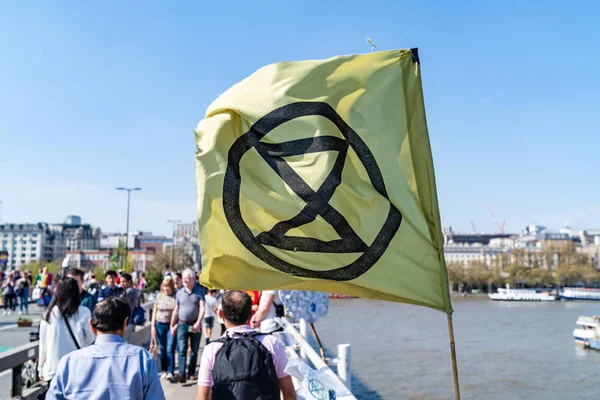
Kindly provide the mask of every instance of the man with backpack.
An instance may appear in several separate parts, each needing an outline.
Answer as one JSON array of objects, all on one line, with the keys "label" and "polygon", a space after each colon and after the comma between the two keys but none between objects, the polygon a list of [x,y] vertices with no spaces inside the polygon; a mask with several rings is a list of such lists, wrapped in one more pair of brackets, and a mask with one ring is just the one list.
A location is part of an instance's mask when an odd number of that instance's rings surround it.
[{"label": "man with backpack", "polygon": [[249,325],[252,314],[252,301],[249,295],[242,291],[227,291],[222,299],[222,308],[217,311],[223,319],[227,330],[222,337],[206,346],[202,355],[196,400],[223,399],[249,400],[259,398],[263,400],[279,400],[283,394],[283,400],[296,400],[296,395],[291,377],[283,371],[288,363],[283,344],[274,336],[257,332]]}]

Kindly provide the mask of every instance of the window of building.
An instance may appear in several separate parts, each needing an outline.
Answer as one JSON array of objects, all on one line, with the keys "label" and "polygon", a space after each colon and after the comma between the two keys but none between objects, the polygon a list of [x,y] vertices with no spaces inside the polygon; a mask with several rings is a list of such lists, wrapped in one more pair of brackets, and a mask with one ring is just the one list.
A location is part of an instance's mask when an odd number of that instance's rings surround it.
[{"label": "window of building", "polygon": [[36,256],[36,253],[32,253],[31,256],[31,258],[36,258],[37,254]]}]

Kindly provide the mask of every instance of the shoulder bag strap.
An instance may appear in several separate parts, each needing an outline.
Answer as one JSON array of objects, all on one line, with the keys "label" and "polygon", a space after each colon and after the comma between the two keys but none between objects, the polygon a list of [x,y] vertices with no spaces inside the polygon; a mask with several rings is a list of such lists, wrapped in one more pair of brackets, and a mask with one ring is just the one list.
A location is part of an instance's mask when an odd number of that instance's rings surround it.
[{"label": "shoulder bag strap", "polygon": [[69,332],[78,350],[81,349],[81,348],[75,336],[69,323],[68,319],[63,316],[63,319],[65,322]]}]

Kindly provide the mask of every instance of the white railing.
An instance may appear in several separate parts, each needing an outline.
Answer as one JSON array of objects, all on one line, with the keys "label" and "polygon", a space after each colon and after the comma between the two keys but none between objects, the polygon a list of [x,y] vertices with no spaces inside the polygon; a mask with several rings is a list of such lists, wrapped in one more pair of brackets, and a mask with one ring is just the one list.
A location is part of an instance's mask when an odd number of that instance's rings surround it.
[{"label": "white railing", "polygon": [[[319,372],[326,374],[331,379],[344,386],[351,392],[352,375],[351,370],[351,346],[348,344],[342,344],[338,345],[338,357],[334,359],[328,359],[324,360],[314,349],[306,339],[307,329],[305,320],[300,320],[299,324],[300,333],[293,324],[284,319],[280,319],[280,324],[284,327],[284,332],[290,336],[296,344],[296,348],[288,347],[288,354],[296,351],[300,351],[300,358],[307,358]],[[356,400],[355,396],[351,394],[343,397],[337,397],[341,400]],[[333,365],[337,366],[338,374],[336,375],[329,367]]]}]

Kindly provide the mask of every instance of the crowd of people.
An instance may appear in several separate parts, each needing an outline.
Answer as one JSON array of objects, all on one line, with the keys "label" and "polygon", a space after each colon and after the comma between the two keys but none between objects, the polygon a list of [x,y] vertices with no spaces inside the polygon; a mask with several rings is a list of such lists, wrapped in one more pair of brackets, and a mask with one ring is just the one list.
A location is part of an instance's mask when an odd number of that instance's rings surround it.
[{"label": "crowd of people", "polygon": [[[127,272],[108,270],[103,283],[97,281],[93,273],[71,268],[54,277],[43,269],[34,287],[51,299],[40,304],[45,307],[38,336],[40,341],[38,371],[40,379],[48,383],[47,399],[110,399],[114,398],[163,399],[164,395],[159,379],[169,380],[172,384],[185,384],[189,379],[198,383],[197,399],[202,400],[225,398],[230,399],[256,398],[257,393],[265,399],[273,398],[296,399],[291,378],[284,372],[287,361],[284,346],[273,333],[282,330],[275,317],[282,315],[282,304],[276,291],[224,291],[208,290],[199,284],[198,275],[190,269],[175,273],[170,271],[165,273],[151,313],[151,337],[157,348],[157,362],[149,351],[130,343],[136,326],[145,324],[141,303],[147,283],[142,273],[135,278]],[[2,285],[6,314],[13,307],[14,297],[26,296],[19,304],[30,302],[31,274],[12,272],[7,273]],[[220,339],[210,341],[217,321],[220,326]],[[199,368],[198,360],[202,334],[205,344]],[[16,296],[11,296],[7,286],[14,290]]]}]

